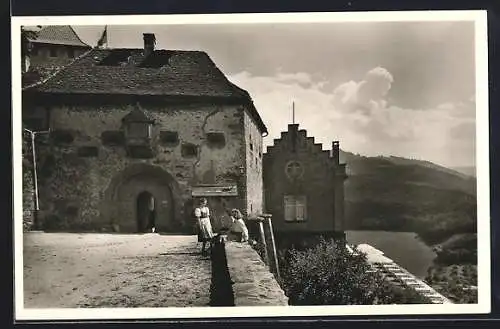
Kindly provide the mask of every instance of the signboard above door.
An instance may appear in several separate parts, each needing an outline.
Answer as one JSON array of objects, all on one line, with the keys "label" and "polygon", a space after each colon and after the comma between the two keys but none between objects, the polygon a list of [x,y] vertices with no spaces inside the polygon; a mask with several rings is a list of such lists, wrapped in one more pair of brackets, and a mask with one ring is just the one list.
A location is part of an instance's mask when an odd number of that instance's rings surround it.
[{"label": "signboard above door", "polygon": [[222,196],[238,196],[237,185],[204,185],[202,186],[193,186],[192,191],[192,197],[199,197]]}]

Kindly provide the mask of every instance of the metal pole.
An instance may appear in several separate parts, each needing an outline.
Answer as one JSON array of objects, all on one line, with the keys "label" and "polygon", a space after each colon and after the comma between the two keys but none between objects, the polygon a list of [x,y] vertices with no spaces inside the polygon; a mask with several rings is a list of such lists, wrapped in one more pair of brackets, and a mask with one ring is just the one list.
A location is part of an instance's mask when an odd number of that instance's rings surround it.
[{"label": "metal pole", "polygon": [[32,152],[33,170],[34,192],[35,203],[34,220],[34,227],[35,229],[39,229],[38,215],[39,209],[39,199],[38,190],[37,167],[36,155],[35,144],[35,140],[36,134],[45,133],[50,133],[50,129],[47,131],[43,131],[37,132],[24,128],[24,130],[30,133],[31,138]]},{"label": "metal pole", "polygon": [[272,226],[271,215],[267,214],[263,215],[264,221],[264,232],[267,233],[266,240],[267,238],[266,245],[268,250],[267,252],[269,260],[269,265],[271,270],[275,276],[279,281],[280,277],[279,266],[278,262],[276,245],[274,237],[273,228]]},{"label": "metal pole", "polygon": [[258,221],[258,226],[262,249],[263,253],[262,258],[263,256],[263,261],[267,264],[265,265],[269,265],[269,257],[267,247],[267,243],[264,230],[263,221],[263,220],[259,218]]},{"label": "metal pole", "polygon": [[38,193],[37,173],[36,150],[35,152],[35,139],[36,133],[32,132],[31,136],[32,146],[33,169],[34,184],[35,196],[35,210],[37,211],[39,210]]}]

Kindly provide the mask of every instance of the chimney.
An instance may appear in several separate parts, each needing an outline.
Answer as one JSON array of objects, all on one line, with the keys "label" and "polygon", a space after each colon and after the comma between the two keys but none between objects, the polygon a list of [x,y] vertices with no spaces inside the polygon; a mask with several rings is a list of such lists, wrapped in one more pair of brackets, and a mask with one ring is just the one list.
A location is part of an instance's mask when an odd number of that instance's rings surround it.
[{"label": "chimney", "polygon": [[143,34],[144,46],[144,53],[145,57],[146,57],[153,53],[155,49],[156,40],[155,37],[154,33],[145,33]]}]

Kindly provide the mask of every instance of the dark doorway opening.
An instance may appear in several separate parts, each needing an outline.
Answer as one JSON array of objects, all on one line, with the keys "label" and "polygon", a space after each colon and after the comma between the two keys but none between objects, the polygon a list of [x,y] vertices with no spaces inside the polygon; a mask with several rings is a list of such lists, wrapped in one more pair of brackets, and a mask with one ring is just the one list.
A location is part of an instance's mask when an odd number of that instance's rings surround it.
[{"label": "dark doorway opening", "polygon": [[137,198],[137,228],[139,233],[153,232],[155,227],[156,211],[156,201],[154,197],[150,192],[144,191],[139,194]]}]

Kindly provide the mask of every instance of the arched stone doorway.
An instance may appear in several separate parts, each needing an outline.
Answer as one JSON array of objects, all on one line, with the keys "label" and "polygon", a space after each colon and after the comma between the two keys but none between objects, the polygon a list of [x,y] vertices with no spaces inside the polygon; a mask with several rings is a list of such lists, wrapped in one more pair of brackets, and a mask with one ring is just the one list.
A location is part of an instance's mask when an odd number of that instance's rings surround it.
[{"label": "arched stone doorway", "polygon": [[138,232],[151,232],[154,227],[155,229],[156,213],[156,201],[153,195],[147,191],[143,191],[137,196],[136,205],[136,216],[137,228]]},{"label": "arched stone doorway", "polygon": [[[116,231],[132,233],[151,231],[151,217],[145,218],[153,214],[155,231],[160,232],[179,233],[182,229],[183,225],[180,211],[182,202],[178,185],[174,178],[161,167],[145,164],[134,164],[117,174],[111,181],[105,193],[101,214],[106,217],[106,221],[110,222]],[[148,212],[147,199],[153,202],[153,212]]]}]

